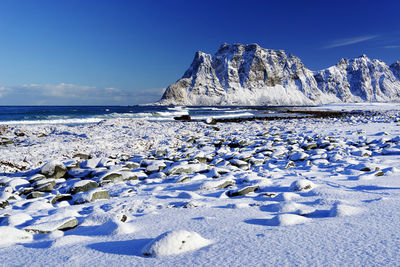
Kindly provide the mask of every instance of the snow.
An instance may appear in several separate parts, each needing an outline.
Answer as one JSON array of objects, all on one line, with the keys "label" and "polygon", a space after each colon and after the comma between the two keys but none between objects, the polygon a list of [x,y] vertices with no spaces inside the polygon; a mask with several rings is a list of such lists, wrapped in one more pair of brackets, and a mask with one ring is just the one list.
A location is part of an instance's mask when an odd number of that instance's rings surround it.
[{"label": "snow", "polygon": [[147,256],[154,256],[156,257],[165,256],[183,253],[193,250],[196,250],[209,245],[212,243],[210,240],[205,239],[195,232],[191,232],[184,230],[179,230],[177,231],[172,231],[164,233],[157,237],[146,245],[143,249],[142,253]]},{"label": "snow", "polygon": [[[110,119],[94,125],[26,125],[10,126],[5,135],[12,135],[17,128],[26,134],[18,143],[0,148],[3,157],[14,165],[0,165],[0,261],[7,266],[40,266],[44,265],[103,266],[117,264],[132,266],[232,265],[337,266],[341,265],[374,266],[396,266],[400,260],[400,211],[398,207],[400,196],[400,163],[397,151],[400,147],[400,110],[397,104],[368,104],[363,108],[374,112],[340,118],[315,119],[311,118],[269,121],[252,121],[211,125],[201,122],[150,121],[129,119]],[[71,186],[99,180],[106,173],[121,173],[123,179],[103,184],[91,191],[69,195]],[[38,174],[46,162],[60,162],[71,169],[60,179],[48,179]],[[28,192],[47,182],[55,182],[53,190],[35,198],[27,198]],[[337,109],[360,109],[358,104],[319,107]],[[78,153],[91,155],[94,164],[85,165],[86,160],[73,157]],[[308,155],[304,160],[292,161],[291,156],[298,152]],[[91,202],[95,192],[107,192],[110,198],[104,197]],[[152,161],[165,170],[147,169]],[[306,149],[303,144],[317,144],[315,149]],[[69,221],[70,227],[58,229]],[[261,159],[261,163],[255,164],[254,159]],[[366,155],[355,151],[369,151]],[[236,196],[231,192],[245,192]],[[246,189],[258,187],[254,192]]]},{"label": "snow", "polygon": [[33,240],[33,235],[22,230],[20,230],[10,226],[0,226],[0,246],[11,245],[9,244],[24,242],[28,242]]}]

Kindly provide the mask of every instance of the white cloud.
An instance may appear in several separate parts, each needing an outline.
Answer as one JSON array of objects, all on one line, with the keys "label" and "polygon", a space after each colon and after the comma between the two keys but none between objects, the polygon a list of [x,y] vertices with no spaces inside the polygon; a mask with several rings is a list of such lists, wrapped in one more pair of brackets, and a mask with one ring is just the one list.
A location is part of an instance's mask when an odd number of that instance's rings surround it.
[{"label": "white cloud", "polygon": [[339,47],[346,46],[362,42],[374,39],[378,37],[378,35],[369,35],[367,36],[361,36],[350,38],[337,40],[332,42],[331,44],[324,47],[326,49],[334,48]]},{"label": "white cloud", "polygon": [[386,45],[388,46],[384,46],[384,48],[393,49],[400,48],[400,45]]},{"label": "white cloud", "polygon": [[8,87],[0,87],[0,104],[3,105],[130,105],[155,102],[160,99],[164,89],[133,90],[129,91],[116,88],[102,88],[90,86],[85,86],[62,83],[53,85],[51,84],[25,84],[20,86]]}]

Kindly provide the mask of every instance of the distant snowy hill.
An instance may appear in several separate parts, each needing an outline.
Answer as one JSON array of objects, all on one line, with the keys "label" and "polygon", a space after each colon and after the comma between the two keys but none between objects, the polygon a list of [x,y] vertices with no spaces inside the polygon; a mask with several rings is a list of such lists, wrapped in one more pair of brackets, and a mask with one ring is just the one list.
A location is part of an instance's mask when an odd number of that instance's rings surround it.
[{"label": "distant snowy hill", "polygon": [[245,45],[239,44],[223,44],[214,56],[198,51],[190,67],[178,81],[167,88],[158,104],[165,105],[311,105],[340,102],[400,101],[400,62],[393,63],[390,67],[380,60],[372,60],[364,55],[352,60],[344,59],[340,60],[338,64],[324,70],[314,72],[306,68],[300,59],[281,50],[264,49],[256,44]]}]

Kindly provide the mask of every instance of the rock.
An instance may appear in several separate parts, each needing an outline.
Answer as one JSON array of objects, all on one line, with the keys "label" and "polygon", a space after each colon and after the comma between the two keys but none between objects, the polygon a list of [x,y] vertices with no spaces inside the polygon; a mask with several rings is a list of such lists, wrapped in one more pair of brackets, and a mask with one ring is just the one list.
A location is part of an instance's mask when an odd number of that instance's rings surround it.
[{"label": "rock", "polygon": [[66,231],[67,230],[75,228],[78,224],[78,220],[74,217],[69,217],[59,220],[52,221],[40,223],[28,226],[23,229],[26,231],[32,233],[40,234],[43,233],[49,233],[58,230]]},{"label": "rock", "polygon": [[100,184],[113,183],[125,180],[122,174],[117,172],[109,172],[105,174],[100,178]]},{"label": "rock", "polygon": [[164,161],[155,161],[153,162],[146,167],[146,173],[160,172],[162,170],[166,167],[166,163],[165,165]]},{"label": "rock", "polygon": [[51,204],[54,204],[58,202],[71,200],[74,198],[69,194],[60,194],[62,195],[58,195],[52,198],[50,201]]},{"label": "rock", "polygon": [[55,179],[49,178],[51,179],[46,179],[40,180],[33,184],[34,187],[37,188],[43,185],[50,183],[54,186],[56,185]]},{"label": "rock", "polygon": [[0,141],[0,145],[2,146],[6,146],[14,143],[14,141],[10,139],[5,139],[7,138],[3,139],[3,137]]},{"label": "rock", "polygon": [[34,183],[44,179],[47,179],[45,178],[47,177],[42,174],[36,174],[32,176],[27,180],[31,183]]},{"label": "rock", "polygon": [[125,214],[122,214],[119,218],[120,221],[122,222],[126,222],[128,218]]},{"label": "rock", "polygon": [[177,183],[184,183],[190,181],[190,177],[189,176],[185,174],[180,174],[182,175],[179,175],[177,179]]},{"label": "rock", "polygon": [[140,176],[140,173],[128,171],[122,171],[121,173],[123,180],[123,181],[138,180]]},{"label": "rock", "polygon": [[136,169],[140,167],[140,164],[139,164],[135,162],[126,162],[124,166],[129,169],[134,170],[132,169]]},{"label": "rock", "polygon": [[77,169],[81,168],[79,166],[79,162],[75,160],[71,160],[67,162],[64,162],[64,164],[67,168],[67,170]]},{"label": "rock", "polygon": [[161,256],[173,255],[199,249],[209,245],[213,242],[202,237],[196,232],[191,232],[183,230],[179,231],[172,231],[164,233],[154,239],[145,246],[142,250],[142,254],[146,256],[160,257]]},{"label": "rock", "polygon": [[83,168],[93,169],[99,166],[102,159],[100,158],[93,158],[89,159],[81,163],[80,162],[80,167]]},{"label": "rock", "polygon": [[57,179],[63,177],[67,171],[67,169],[65,165],[62,162],[58,161],[52,161],[50,162],[49,162],[42,167],[40,171],[41,173],[42,174],[49,178],[49,177]]},{"label": "rock", "polygon": [[249,166],[249,164],[245,161],[237,159],[231,159],[229,162],[234,166],[238,167],[239,168],[248,168]]},{"label": "rock", "polygon": [[187,115],[184,115],[180,116],[174,117],[174,120],[185,121],[189,121],[191,120],[191,116]]},{"label": "rock", "polygon": [[208,181],[201,185],[200,188],[201,189],[223,189],[228,187],[231,186],[235,185],[237,183],[233,180],[228,178],[224,179],[215,181]]},{"label": "rock", "polygon": [[85,153],[78,153],[74,155],[73,158],[78,158],[83,160],[87,160],[90,159],[91,156],[89,154]]},{"label": "rock", "polygon": [[36,188],[37,191],[42,192],[52,192],[52,191],[54,188],[54,184],[50,182],[47,183],[42,185]]},{"label": "rock", "polygon": [[265,159],[260,158],[256,158],[252,157],[252,159],[251,157],[249,161],[252,165],[257,166],[259,166],[263,164],[265,161]]},{"label": "rock", "polygon": [[89,177],[91,175],[92,171],[93,170],[87,169],[75,168],[73,169],[69,169],[66,176],[76,178],[80,178]]},{"label": "rock", "polygon": [[0,209],[2,209],[8,206],[9,206],[9,202],[6,200],[0,200]]},{"label": "rock", "polygon": [[152,153],[155,157],[159,158],[161,157],[165,157],[167,153],[167,152],[166,150],[158,149],[156,151],[155,149]]},{"label": "rock", "polygon": [[360,171],[367,172],[368,172],[372,171],[370,167],[364,167],[360,169]]},{"label": "rock", "polygon": [[303,180],[294,181],[290,186],[289,189],[292,191],[308,191],[316,187],[316,185],[310,181],[305,179]]},{"label": "rock", "polygon": [[309,150],[316,149],[318,147],[316,143],[309,143],[302,145],[302,148],[305,150]]},{"label": "rock", "polygon": [[189,174],[200,172],[208,171],[208,167],[207,164],[200,163],[196,164],[188,164],[188,162],[186,161],[184,161],[174,165],[167,169],[167,175],[180,174],[186,173]]},{"label": "rock", "polygon": [[208,176],[212,178],[219,178],[221,176],[219,172],[218,173],[218,169],[214,167],[215,168],[213,168],[208,172]]},{"label": "rock", "polygon": [[106,190],[98,190],[91,192],[90,197],[90,202],[92,202],[96,200],[106,199],[110,199],[109,192]]},{"label": "rock", "polygon": [[239,190],[232,191],[228,191],[227,194],[230,197],[242,196],[247,194],[253,192],[257,191],[259,188],[259,186],[249,186],[244,188],[243,188]]},{"label": "rock", "polygon": [[352,155],[362,157],[368,157],[372,155],[372,152],[368,150],[363,149],[359,149],[361,150],[358,150],[351,152]]},{"label": "rock", "polygon": [[98,183],[92,180],[83,180],[75,183],[70,190],[71,195],[72,194],[75,194],[81,192],[86,192],[99,186]]},{"label": "rock", "polygon": [[286,165],[285,164],[285,169],[288,169],[296,166],[295,162],[291,161],[288,161]]},{"label": "rock", "polygon": [[32,192],[34,191],[34,187],[27,187],[25,188],[24,188],[19,192],[23,195],[27,195]]},{"label": "rock", "polygon": [[43,192],[34,191],[30,193],[29,193],[26,198],[28,199],[32,199],[41,197],[45,195],[45,193]]},{"label": "rock", "polygon": [[90,191],[82,193],[75,195],[74,199],[74,203],[77,204],[81,204],[91,202],[98,200],[110,199],[110,196],[108,191],[103,189],[97,188],[99,189],[93,189]]},{"label": "rock", "polygon": [[289,159],[292,161],[299,161],[307,159],[310,156],[306,153],[302,152],[298,151],[300,152],[296,152],[290,155]]}]

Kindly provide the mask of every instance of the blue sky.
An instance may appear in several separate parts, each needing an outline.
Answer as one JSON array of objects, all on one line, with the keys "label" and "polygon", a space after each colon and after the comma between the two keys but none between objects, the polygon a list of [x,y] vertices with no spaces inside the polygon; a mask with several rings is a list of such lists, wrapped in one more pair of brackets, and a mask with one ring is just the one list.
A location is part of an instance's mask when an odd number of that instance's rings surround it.
[{"label": "blue sky", "polygon": [[207,1],[177,1],[79,0],[1,0],[0,8],[0,104],[114,104],[127,105],[155,101],[160,97],[163,89],[181,77],[190,64],[197,49],[213,55],[222,43],[257,43],[263,48],[282,49],[301,58],[306,67],[316,70],[332,66],[343,57],[352,58],[364,54],[372,58],[382,59],[389,64],[400,59],[400,22],[399,18],[400,1],[322,1],[251,1]]}]

